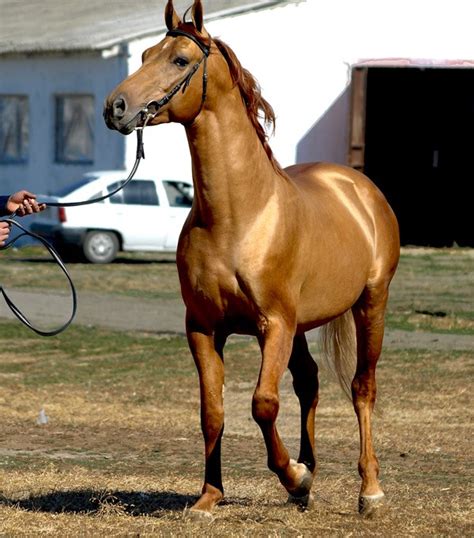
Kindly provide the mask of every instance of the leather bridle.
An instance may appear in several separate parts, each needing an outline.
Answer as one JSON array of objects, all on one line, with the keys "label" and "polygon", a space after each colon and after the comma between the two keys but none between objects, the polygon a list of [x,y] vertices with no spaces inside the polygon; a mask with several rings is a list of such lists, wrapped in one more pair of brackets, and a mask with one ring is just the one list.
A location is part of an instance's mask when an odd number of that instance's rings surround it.
[{"label": "leather bridle", "polygon": [[200,108],[195,117],[199,115],[206,99],[207,93],[207,60],[210,53],[211,43],[208,44],[203,42],[195,35],[182,29],[177,28],[167,32],[166,37],[185,37],[193,41],[200,49],[204,53],[199,61],[195,63],[187,75],[170,90],[165,96],[158,100],[150,100],[140,113],[146,117],[148,121],[156,116],[162,107],[169,103],[174,96],[182,89],[182,94],[188,87],[192,78],[203,62],[202,92]]}]

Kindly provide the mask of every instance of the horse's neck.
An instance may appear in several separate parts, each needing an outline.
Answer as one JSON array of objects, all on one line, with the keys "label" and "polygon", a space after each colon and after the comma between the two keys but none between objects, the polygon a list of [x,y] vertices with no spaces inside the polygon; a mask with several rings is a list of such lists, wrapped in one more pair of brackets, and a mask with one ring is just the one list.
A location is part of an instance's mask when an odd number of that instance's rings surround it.
[{"label": "horse's neck", "polygon": [[226,222],[234,226],[247,222],[255,214],[259,213],[265,205],[275,189],[276,173],[250,120],[238,94],[234,92],[226,96],[211,110],[204,110],[194,123],[186,129],[192,158],[196,205],[200,220],[214,224]]}]

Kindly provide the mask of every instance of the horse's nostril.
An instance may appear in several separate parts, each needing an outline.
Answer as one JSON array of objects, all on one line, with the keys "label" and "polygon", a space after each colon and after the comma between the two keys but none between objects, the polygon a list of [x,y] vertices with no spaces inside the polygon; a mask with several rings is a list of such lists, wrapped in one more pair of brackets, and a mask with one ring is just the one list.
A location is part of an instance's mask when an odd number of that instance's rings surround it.
[{"label": "horse's nostril", "polygon": [[113,117],[117,119],[122,119],[125,114],[127,107],[126,101],[123,97],[119,97],[114,100],[114,101],[112,105],[113,113]]}]

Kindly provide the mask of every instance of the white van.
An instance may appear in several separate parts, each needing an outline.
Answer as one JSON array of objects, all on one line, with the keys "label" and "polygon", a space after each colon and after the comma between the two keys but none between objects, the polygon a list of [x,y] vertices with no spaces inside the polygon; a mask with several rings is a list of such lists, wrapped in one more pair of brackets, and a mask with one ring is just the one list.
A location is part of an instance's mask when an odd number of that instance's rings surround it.
[{"label": "white van", "polygon": [[[137,179],[133,179],[120,191],[102,202],[77,207],[63,208],[50,207],[37,215],[31,226],[31,230],[52,242],[59,251],[68,251],[79,248],[87,260],[93,263],[108,263],[114,260],[119,251],[176,251],[179,235],[191,207],[193,196],[193,187],[191,183],[184,181],[143,177],[138,174]],[[113,191],[124,181],[126,174],[122,171],[102,171],[85,174],[80,180],[53,196],[46,197],[38,195],[39,201],[70,202],[86,200],[102,196]]]}]

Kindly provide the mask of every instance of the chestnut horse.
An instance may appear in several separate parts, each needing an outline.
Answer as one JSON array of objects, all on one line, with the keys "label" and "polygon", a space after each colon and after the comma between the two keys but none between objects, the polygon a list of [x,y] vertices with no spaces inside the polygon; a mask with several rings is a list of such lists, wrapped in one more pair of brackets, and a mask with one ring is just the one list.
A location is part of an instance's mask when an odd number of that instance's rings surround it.
[{"label": "chestnut horse", "polygon": [[[168,32],[163,40],[143,53],[142,66],[107,97],[104,114],[108,126],[127,135],[139,126],[178,122],[184,126],[191,154],[195,194],[193,206],[179,238],[177,260],[182,294],[186,307],[186,328],[188,341],[199,374],[201,401],[201,421],[205,444],[205,477],[201,496],[191,510],[198,515],[208,515],[223,496],[221,473],[221,443],[224,426],[223,388],[224,376],[223,346],[231,333],[256,335],[261,349],[261,367],[252,402],[252,413],[262,432],[268,453],[268,465],[289,493],[292,501],[307,506],[315,472],[314,423],[318,394],[318,369],[308,350],[305,332],[320,325],[337,374],[351,393],[360,431],[359,471],[362,481],[358,506],[361,513],[370,514],[384,497],[378,478],[379,467],[372,443],[371,418],[376,394],[375,371],[382,345],[388,288],[399,259],[399,237],[396,219],[384,196],[366,176],[348,167],[325,163],[299,164],[282,170],[272,155],[259,115],[270,125],[274,120],[273,109],[262,97],[257,83],[224,42],[211,38],[204,27],[201,0],[195,0],[191,10],[192,21],[181,21],[169,0],[164,13]],[[287,366],[292,374],[294,388],[301,407],[301,440],[298,461],[292,460],[275,427],[279,406],[279,383]]]}]

